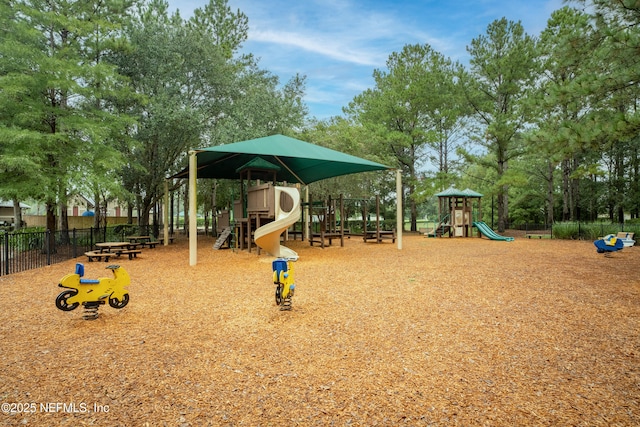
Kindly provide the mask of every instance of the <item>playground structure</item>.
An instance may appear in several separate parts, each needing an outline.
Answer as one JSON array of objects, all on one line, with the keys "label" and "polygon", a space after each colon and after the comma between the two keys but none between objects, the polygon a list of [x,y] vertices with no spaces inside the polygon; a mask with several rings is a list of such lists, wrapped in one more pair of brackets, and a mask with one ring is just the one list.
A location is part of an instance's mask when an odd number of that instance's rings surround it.
[{"label": "playground structure", "polygon": [[[302,203],[298,188],[274,185],[280,167],[258,156],[237,170],[240,177],[241,197],[233,202],[233,227],[224,210],[219,218],[218,229],[218,239],[213,247],[217,249],[226,243],[230,245],[231,229],[235,229],[236,245],[241,250],[247,249],[250,253],[254,245],[273,255],[288,258],[295,257],[288,253],[289,249],[279,244],[280,237],[284,232],[284,241],[288,239],[290,233],[294,235],[301,234],[303,239],[308,238],[310,245],[319,244],[323,249],[327,245],[332,245],[334,240],[340,240],[340,245],[344,247],[344,238],[353,235],[346,226],[344,204],[345,200],[342,194],[337,198],[329,197],[323,200],[314,200],[310,194],[307,202]],[[363,223],[362,232],[364,242],[373,241],[380,243],[384,240],[396,241],[396,230],[384,230],[380,218],[380,198],[375,196],[375,227],[368,225],[368,216],[367,200],[358,200],[363,208]],[[297,231],[295,225],[302,219],[301,227]],[[302,218],[300,211],[303,206],[305,212]]]},{"label": "playground structure", "polygon": [[[478,238],[484,236],[492,240],[503,241],[510,241],[515,240],[511,237],[507,237],[499,235],[485,223],[482,220],[481,199],[483,195],[470,189],[460,190],[451,187],[441,192],[434,195],[438,197],[438,222],[434,229],[425,233],[426,237],[443,237],[446,235],[449,237],[473,237],[473,228],[476,228]],[[477,200],[477,208],[474,208],[474,204]]]},{"label": "playground structure", "polygon": [[331,246],[334,239],[340,239],[340,244],[344,247],[344,238],[361,234],[355,233],[348,227],[348,214],[345,208],[345,203],[349,201],[357,203],[359,212],[362,216],[362,236],[364,242],[372,240],[378,243],[387,240],[396,241],[396,230],[385,230],[382,224],[380,212],[380,201],[379,196],[375,196],[375,227],[371,227],[370,214],[368,207],[370,201],[366,199],[345,199],[341,193],[337,199],[330,197],[322,201],[315,202],[310,195],[308,204],[310,218],[308,232],[310,246],[318,242],[323,249],[328,241]]},{"label": "playground structure", "polygon": [[[247,181],[252,180],[248,175],[254,172],[269,176],[272,182],[293,183],[307,186],[311,183],[333,177],[371,171],[394,170],[388,166],[283,135],[276,134],[264,137],[189,151],[188,166],[169,178],[189,178],[188,208],[189,214],[189,262],[191,266],[197,265],[197,238],[198,234],[197,217],[197,182],[198,178],[217,179],[237,179],[238,175],[247,174]],[[402,178],[400,170],[395,170],[397,202],[397,211],[402,211]],[[240,231],[250,243],[252,225],[246,212],[239,215],[242,219],[247,218],[248,227],[242,227]],[[164,216],[168,218],[168,207],[169,180],[165,180],[165,207]],[[401,216],[397,215],[399,233],[398,250],[402,247],[402,231]],[[165,241],[168,236],[168,219],[164,226]],[[245,199],[240,201],[240,206],[244,207]],[[254,175],[253,179],[261,179]]]},{"label": "playground structure", "polygon": [[[344,247],[344,239],[354,235],[346,225],[345,200],[341,193],[337,198],[329,196],[323,200],[315,200],[310,194],[306,202],[302,202],[298,187],[275,186],[276,173],[279,167],[261,159],[255,159],[238,169],[241,185],[240,198],[234,201],[232,219],[226,210],[219,215],[217,229],[218,237],[213,249],[219,249],[226,243],[230,248],[233,228],[237,247],[241,250],[247,249],[250,253],[255,244],[259,251],[263,249],[272,255],[292,258],[293,256],[284,253],[277,255],[281,250],[286,252],[290,249],[278,244],[284,232],[284,242],[291,236],[301,235],[303,240],[308,239],[311,246],[318,245],[323,248],[330,246],[338,239]],[[396,241],[396,230],[383,230],[380,212],[380,198],[375,196],[375,213],[369,211],[367,206],[371,201],[364,199],[348,199],[358,203],[362,210],[362,236],[364,241],[374,241],[379,243],[385,240]],[[373,227],[368,217],[375,214],[375,221]]]},{"label": "playground structure", "polygon": [[[272,255],[277,257],[292,260],[299,258],[296,252],[289,248],[280,244],[280,236],[299,220],[300,216],[300,197],[299,190],[294,187],[271,186],[267,189],[273,190],[275,206],[273,220],[255,230],[254,237],[256,245],[263,249]],[[271,195],[271,190],[266,192]]]},{"label": "playground structure", "polygon": [[481,200],[482,194],[473,191],[469,189],[461,190],[451,187],[434,195],[438,197],[438,222],[434,229],[425,234],[430,237],[444,237],[445,234],[451,237],[471,237],[474,224],[474,212],[473,205],[477,199],[477,209],[475,213],[478,222],[482,221],[481,204]]},{"label": "playground structure", "polygon": [[124,308],[129,303],[129,295],[126,288],[130,283],[130,278],[125,269],[117,265],[110,265],[105,268],[112,270],[113,277],[109,278],[89,279],[83,279],[84,273],[84,265],[81,263],[77,263],[75,273],[66,275],[59,281],[59,287],[68,289],[59,294],[55,302],[57,308],[63,311],[70,311],[76,309],[81,303],[85,309],[83,317],[86,320],[94,320],[98,318],[98,307],[108,301],[111,307],[118,309]]},{"label": "playground structure", "polygon": [[[275,256],[280,256],[280,235],[300,219],[300,196],[298,187],[275,186],[277,173],[281,168],[257,156],[250,161],[236,170],[240,176],[240,198],[233,203],[233,220],[237,246],[242,250],[247,249],[250,253],[254,243],[258,246],[258,250],[263,249]],[[227,233],[232,232],[229,224]],[[289,237],[285,233],[285,240]],[[261,243],[257,242],[260,237]],[[262,227],[266,227],[259,231]]]},{"label": "playground structure", "polygon": [[310,195],[306,206],[308,206],[308,230],[307,235],[311,247],[317,242],[324,249],[327,241],[330,247],[334,240],[339,239],[341,248],[344,245],[344,237],[350,235],[350,231],[341,224],[344,217],[344,199],[342,193],[337,200],[329,196],[326,200],[314,201],[312,196]]},{"label": "playground structure", "polygon": [[376,225],[375,229],[367,228],[368,220],[367,203],[364,204],[363,217],[363,239],[366,243],[369,240],[373,240],[378,243],[382,242],[384,240],[392,240],[394,243],[396,239],[396,230],[383,230],[381,226],[380,215],[380,200],[377,194],[375,200],[376,212],[375,210],[376,219],[375,223]]}]

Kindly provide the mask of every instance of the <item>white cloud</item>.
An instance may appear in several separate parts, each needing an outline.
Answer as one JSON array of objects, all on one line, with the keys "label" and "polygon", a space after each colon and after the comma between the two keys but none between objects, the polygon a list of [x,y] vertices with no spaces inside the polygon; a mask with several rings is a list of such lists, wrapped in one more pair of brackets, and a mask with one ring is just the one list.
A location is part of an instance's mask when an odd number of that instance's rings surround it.
[{"label": "white cloud", "polygon": [[[341,115],[340,107],[345,106],[355,96],[373,85],[372,73],[374,69],[384,69],[389,55],[401,51],[406,44],[428,44],[435,50],[452,59],[465,63],[468,58],[466,47],[472,39],[486,32],[488,23],[503,17],[515,21],[521,20],[527,32],[535,36],[544,28],[551,12],[563,6],[563,0],[530,0],[526,2],[506,0],[462,0],[455,2],[400,0],[307,0],[296,2],[288,0],[228,0],[232,11],[240,10],[249,17],[249,36],[244,49],[260,59],[260,66],[279,76],[283,83],[296,73],[307,75],[307,95],[305,99],[310,105],[311,114],[326,118],[328,110]],[[180,2],[182,16],[189,16],[195,2],[201,7],[209,0],[186,0]],[[170,4],[179,1],[169,0]]]},{"label": "white cloud", "polygon": [[299,48],[308,52],[316,53],[335,60],[354,63],[356,64],[374,66],[379,65],[382,57],[380,52],[351,43],[347,40],[335,37],[295,33],[297,32],[277,31],[270,30],[264,31],[250,31],[250,40],[263,43],[271,43]]}]

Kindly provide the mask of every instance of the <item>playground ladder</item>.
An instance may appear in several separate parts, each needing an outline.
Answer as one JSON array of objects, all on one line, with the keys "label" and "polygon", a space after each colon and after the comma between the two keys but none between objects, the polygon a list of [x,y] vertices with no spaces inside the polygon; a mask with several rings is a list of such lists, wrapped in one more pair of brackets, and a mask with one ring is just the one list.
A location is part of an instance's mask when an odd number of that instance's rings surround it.
[{"label": "playground ladder", "polygon": [[222,232],[216,241],[212,249],[219,250],[231,234],[231,227],[226,227]]}]

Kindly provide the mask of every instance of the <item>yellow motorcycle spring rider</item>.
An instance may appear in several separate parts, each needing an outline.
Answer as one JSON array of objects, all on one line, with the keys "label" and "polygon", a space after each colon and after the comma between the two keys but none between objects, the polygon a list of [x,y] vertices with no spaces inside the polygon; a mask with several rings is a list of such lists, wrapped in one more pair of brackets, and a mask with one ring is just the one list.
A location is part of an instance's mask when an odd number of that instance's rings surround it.
[{"label": "yellow motorcycle spring rider", "polygon": [[130,283],[130,278],[126,270],[118,265],[110,265],[105,268],[112,270],[113,277],[109,277],[96,279],[83,279],[84,273],[84,265],[81,263],[77,263],[75,273],[66,275],[60,280],[59,287],[69,289],[60,293],[56,299],[56,307],[63,311],[70,311],[76,309],[81,303],[85,309],[83,317],[86,320],[93,320],[98,318],[98,307],[108,301],[111,307],[118,309],[124,308],[129,303],[129,295],[126,288]]},{"label": "yellow motorcycle spring rider", "polygon": [[294,263],[297,259],[292,258],[278,258],[272,262],[273,276],[273,281],[276,286],[275,293],[275,300],[277,305],[281,305],[280,310],[291,310],[292,301],[291,300],[295,292],[293,261]]}]

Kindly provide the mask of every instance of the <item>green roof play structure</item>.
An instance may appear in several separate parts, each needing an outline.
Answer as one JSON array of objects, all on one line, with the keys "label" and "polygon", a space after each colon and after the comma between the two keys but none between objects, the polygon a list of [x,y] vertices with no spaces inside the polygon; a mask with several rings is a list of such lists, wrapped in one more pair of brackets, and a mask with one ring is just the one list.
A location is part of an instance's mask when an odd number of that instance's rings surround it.
[{"label": "green roof play structure", "polygon": [[[431,231],[425,234],[431,237],[441,237],[446,234],[450,237],[471,237],[473,234],[472,228],[475,227],[478,232],[478,237],[484,236],[492,240],[503,241],[512,241],[513,237],[506,237],[498,234],[482,221],[481,200],[483,195],[470,189],[461,190],[451,187],[434,195],[438,197],[438,208],[439,220],[437,226]],[[477,201],[477,207],[474,206]]]},{"label": "green roof play structure", "polygon": [[[196,178],[263,180],[273,182],[283,182],[287,184],[300,184],[305,186],[313,182],[333,177],[363,172],[373,171],[394,170],[388,166],[279,134],[244,141],[199,149],[189,152],[189,166],[171,178],[189,178],[189,231],[190,265],[197,264],[197,222],[195,217],[196,207]],[[402,249],[402,215],[397,215],[398,227],[397,248]],[[396,193],[402,195],[401,171],[396,170]],[[397,211],[402,213],[402,199],[397,197]],[[164,235],[169,235],[165,220]],[[248,228],[245,235],[250,236],[252,229]],[[165,194],[169,193],[165,182]]]}]

